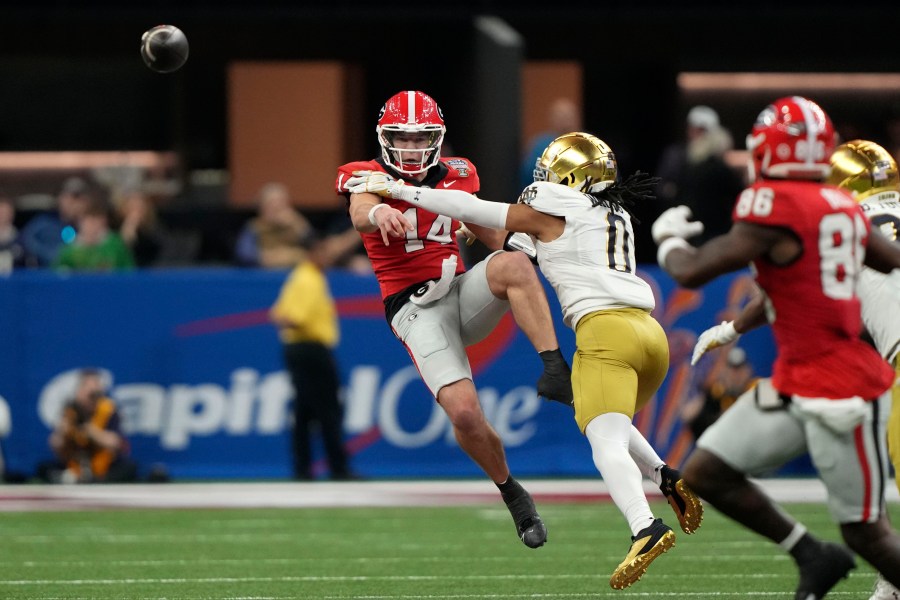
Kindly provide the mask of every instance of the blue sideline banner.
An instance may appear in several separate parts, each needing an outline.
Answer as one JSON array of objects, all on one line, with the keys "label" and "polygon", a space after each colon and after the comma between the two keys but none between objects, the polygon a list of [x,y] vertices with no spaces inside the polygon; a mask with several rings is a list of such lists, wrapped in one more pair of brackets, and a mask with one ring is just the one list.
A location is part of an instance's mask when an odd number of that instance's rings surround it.
[{"label": "blue sideline banner", "polygon": [[[111,395],[119,404],[132,453],[144,472],[153,464],[164,464],[175,479],[285,478],[291,475],[290,441],[292,389],[283,367],[278,338],[266,315],[287,273],[244,270],[218,269],[154,271],[112,275],[66,275],[22,271],[0,281],[0,423],[4,407],[10,412],[2,448],[7,470],[33,474],[38,463],[51,457],[46,440],[62,405],[71,395],[79,368],[91,366],[107,373]],[[482,474],[457,446],[445,415],[427,391],[405,351],[386,325],[375,278],[334,271],[328,277],[341,314],[341,342],[336,352],[342,373],[346,439],[355,470],[368,477],[468,477]],[[512,469],[521,476],[596,476],[588,445],[578,430],[568,407],[536,398],[535,387],[542,362],[508,315],[491,336],[469,350],[476,384],[485,412],[504,442]],[[646,266],[640,273],[653,287],[657,300],[656,316],[670,335],[671,370],[655,401],[635,417],[636,424],[665,459],[680,465],[693,445],[679,413],[709,370],[719,368],[725,353],[713,352],[695,369],[688,365],[697,333],[733,315],[752,292],[752,282],[746,273],[723,277],[698,292],[679,289],[659,268]],[[758,375],[769,375],[774,352],[768,327],[740,338]],[[547,288],[563,351],[569,359],[574,349],[574,334],[563,326],[554,294]]]}]

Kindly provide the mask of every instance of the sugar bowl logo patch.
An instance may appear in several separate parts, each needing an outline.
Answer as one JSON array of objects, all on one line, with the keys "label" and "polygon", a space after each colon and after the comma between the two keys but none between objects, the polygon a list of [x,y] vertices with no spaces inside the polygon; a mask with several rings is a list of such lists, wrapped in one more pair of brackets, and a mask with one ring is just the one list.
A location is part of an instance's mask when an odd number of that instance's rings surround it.
[{"label": "sugar bowl logo patch", "polygon": [[460,177],[468,177],[469,173],[469,169],[468,165],[465,160],[457,159],[451,159],[447,161],[447,165],[451,167],[456,170]]}]

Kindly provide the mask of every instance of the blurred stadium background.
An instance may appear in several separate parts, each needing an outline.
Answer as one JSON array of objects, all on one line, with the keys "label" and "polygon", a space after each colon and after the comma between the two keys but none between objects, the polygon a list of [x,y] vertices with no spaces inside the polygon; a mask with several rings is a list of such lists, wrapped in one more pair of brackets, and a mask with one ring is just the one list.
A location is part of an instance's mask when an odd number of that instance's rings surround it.
[{"label": "blurred stadium background", "polygon": [[[255,214],[255,194],[265,181],[285,181],[299,210],[325,232],[343,217],[343,201],[331,191],[337,164],[377,154],[374,121],[384,99],[404,88],[431,94],[445,111],[448,145],[480,167],[484,198],[513,200],[519,163],[528,141],[545,127],[547,107],[558,97],[572,98],[583,110],[585,128],[612,144],[624,172],[654,170],[666,147],[682,138],[687,111],[697,103],[713,106],[737,142],[728,162],[740,170],[742,139],[760,109],[775,97],[798,92],[820,101],[846,140],[865,136],[896,152],[900,145],[900,4],[893,2],[589,2],[462,1],[449,3],[339,0],[334,2],[229,1],[85,2],[33,0],[0,6],[0,189],[16,200],[18,226],[53,206],[60,183],[73,174],[105,183],[137,182],[154,198],[161,219],[179,243],[165,264],[125,274],[65,274],[28,268],[0,277],[0,449],[7,480],[30,480],[38,463],[50,457],[46,435],[80,368],[93,365],[107,372],[142,478],[161,465],[176,482],[165,486],[0,486],[0,596],[12,598],[546,598],[573,600],[590,597],[784,597],[796,584],[792,563],[766,543],[710,509],[699,536],[680,536],[677,548],[630,591],[612,592],[605,581],[626,546],[623,527],[566,408],[538,401],[533,387],[541,364],[509,318],[471,356],[486,413],[504,440],[512,469],[530,486],[550,527],[550,543],[536,554],[519,545],[494,489],[456,447],[451,431],[385,324],[373,277],[336,268],[327,274],[339,307],[343,340],[337,351],[344,383],[345,429],[354,469],[369,481],[348,483],[291,483],[289,388],[275,331],[265,316],[287,272],[235,267],[234,246],[240,227]],[[690,369],[690,353],[698,332],[733,315],[750,293],[750,275],[741,272],[692,293],[678,288],[657,267],[649,229],[659,206],[638,206],[638,258],[657,295],[657,316],[669,333],[673,368],[655,402],[635,422],[671,464],[680,464],[693,442],[679,415],[702,382],[724,364],[724,351]],[[813,531],[832,540],[837,536],[808,463],[801,459],[762,483]],[[162,22],[178,25],[190,40],[190,59],[180,72],[163,76],[147,70],[137,52],[142,31]],[[740,339],[757,375],[768,375],[774,351],[767,330]],[[832,596],[866,598],[875,574],[864,564]],[[565,354],[573,350],[573,336],[556,320]],[[668,514],[656,489],[648,484],[655,511]],[[893,511],[898,490],[888,487]]]},{"label": "blurred stadium background", "polygon": [[[382,102],[400,89],[421,89],[436,98],[446,114],[448,144],[479,166],[485,198],[513,200],[518,191],[516,175],[527,140],[543,129],[547,107],[557,97],[570,97],[584,110],[584,127],[611,143],[625,172],[654,169],[666,146],[681,139],[688,108],[710,104],[737,141],[733,164],[741,164],[742,138],[763,105],[779,96],[797,92],[817,99],[831,115],[844,138],[865,137],[897,149],[891,126],[900,119],[900,45],[884,31],[900,21],[900,6],[890,3],[739,2],[462,2],[437,4],[402,2],[46,2],[5,2],[0,50],[0,184],[17,201],[19,224],[52,205],[60,182],[73,173],[102,181],[135,178],[153,194],[163,220],[187,242],[172,264],[125,275],[61,275],[39,270],[21,270],[0,281],[0,399],[10,408],[11,424],[2,443],[7,470],[28,474],[48,453],[45,440],[55,409],[71,385],[74,370],[89,364],[107,370],[141,469],[163,463],[176,480],[285,478],[289,473],[287,402],[291,399],[274,331],[265,317],[285,272],[233,268],[233,246],[239,228],[254,212],[255,193],[267,180],[289,185],[297,207],[322,228],[343,213],[342,200],[331,192],[336,166],[350,159],[377,155],[374,122]],[[338,352],[344,378],[347,434],[356,470],[371,478],[473,477],[479,474],[461,455],[402,350],[385,326],[372,277],[336,270],[328,274],[342,314],[343,342]],[[539,404],[532,388],[540,363],[509,321],[472,356],[486,409],[505,439],[514,471],[533,477],[582,477],[594,473],[586,445],[561,407]],[[677,289],[655,266],[649,231],[657,206],[639,206],[638,250],[672,343],[673,368],[657,403],[638,418],[640,427],[673,464],[682,461],[692,445],[678,412],[722,355],[693,370],[686,365],[696,333],[732,314],[749,293],[747,274],[729,277],[695,293]],[[140,33],[159,22],[177,24],[190,38],[190,57],[185,67],[172,75],[154,74],[140,62]],[[768,374],[773,353],[768,332],[756,332],[741,341],[758,375]],[[566,351],[572,351],[572,335],[556,322]],[[781,473],[809,475],[809,466],[800,462]]]}]

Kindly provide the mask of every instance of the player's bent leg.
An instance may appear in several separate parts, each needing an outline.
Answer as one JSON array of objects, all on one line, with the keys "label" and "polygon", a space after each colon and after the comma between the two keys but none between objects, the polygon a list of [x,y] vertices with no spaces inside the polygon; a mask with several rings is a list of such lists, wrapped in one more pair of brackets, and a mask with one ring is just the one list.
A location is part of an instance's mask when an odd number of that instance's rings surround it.
[{"label": "player's bent leg", "polygon": [[836,543],[813,540],[815,548],[807,560],[798,560],[799,578],[798,586],[795,592],[795,600],[817,600],[823,598],[835,585],[848,576],[850,571],[856,567],[855,561],[851,552],[842,545]]},{"label": "player's bent leg", "polygon": [[865,404],[865,411],[859,425],[848,424],[841,427],[818,418],[808,418],[805,414],[801,415],[805,427],[810,456],[828,492],[828,509],[833,519],[840,524],[842,536],[849,547],[887,577],[892,584],[900,584],[900,538],[891,528],[884,510],[884,486],[889,468],[886,460],[885,429],[890,407],[887,397],[883,396]]},{"label": "player's bent leg", "polygon": [[493,481],[500,482],[505,481],[509,474],[502,442],[496,432],[487,421],[479,403],[474,384],[470,379],[463,379],[441,387],[436,398],[448,416],[454,431],[455,437],[461,448],[478,464]]},{"label": "player's bent leg", "polygon": [[682,471],[682,476],[689,488],[730,518],[777,543],[786,538],[794,528],[795,522],[787,518],[757,486],[748,480],[744,474],[734,469],[710,451],[698,447],[690,456]]},{"label": "player's bent leg", "polygon": [[538,352],[555,349],[559,346],[556,337],[551,314],[543,287],[530,260],[522,252],[497,252],[487,258],[486,275],[492,295],[508,301],[518,324]]},{"label": "player's bent leg", "polygon": [[438,393],[438,401],[447,414],[453,428],[456,439],[460,446],[485,472],[498,486],[513,519],[519,539],[528,547],[537,548],[546,543],[547,531],[530,495],[510,474],[507,464],[501,439],[486,419],[481,409],[473,382],[467,378],[442,387]]},{"label": "player's bent leg", "polygon": [[659,519],[654,519],[642,487],[642,474],[630,454],[628,449],[632,426],[630,416],[618,413],[605,413],[593,418],[585,429],[585,434],[591,445],[593,460],[607,485],[610,495],[628,523],[632,533],[630,548],[625,558],[615,569],[610,579],[610,585],[615,589],[624,589],[640,579],[655,559],[675,544],[675,533]]},{"label": "player's bent leg", "polygon": [[681,528],[686,534],[692,534],[700,527],[703,517],[703,505],[699,498],[684,481],[679,471],[670,467],[663,461],[637,428],[632,425],[628,448],[631,456],[641,471],[643,475],[656,483],[673,510]]},{"label": "player's bent leg", "polygon": [[843,538],[849,547],[879,571],[889,583],[900,588],[900,537],[891,527],[886,516],[882,515],[877,521],[870,523],[841,523],[841,531]]},{"label": "player's bent leg", "polygon": [[498,298],[507,300],[518,325],[541,356],[545,368],[537,384],[537,391],[540,396],[568,405],[572,404],[571,372],[568,364],[560,352],[549,307],[543,287],[530,260],[522,252],[499,252],[489,256],[486,274],[491,293]]}]

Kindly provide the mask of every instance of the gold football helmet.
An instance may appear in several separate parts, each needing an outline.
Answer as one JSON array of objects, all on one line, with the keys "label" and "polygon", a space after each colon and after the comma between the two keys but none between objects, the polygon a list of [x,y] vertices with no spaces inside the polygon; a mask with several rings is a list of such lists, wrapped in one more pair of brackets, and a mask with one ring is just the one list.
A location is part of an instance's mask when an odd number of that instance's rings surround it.
[{"label": "gold football helmet", "polygon": [[857,201],[861,202],[867,198],[879,193],[890,192],[900,195],[900,177],[897,163],[888,151],[874,142],[862,140],[853,140],[837,147],[831,156],[830,161],[832,167],[831,174],[827,179],[827,183],[846,189],[852,192]]},{"label": "gold football helmet", "polygon": [[563,184],[578,191],[587,193],[600,191],[616,182],[617,174],[617,163],[611,148],[604,142],[591,134],[580,132],[573,132],[562,135],[549,144],[537,161],[534,172],[534,181],[546,181]]}]

